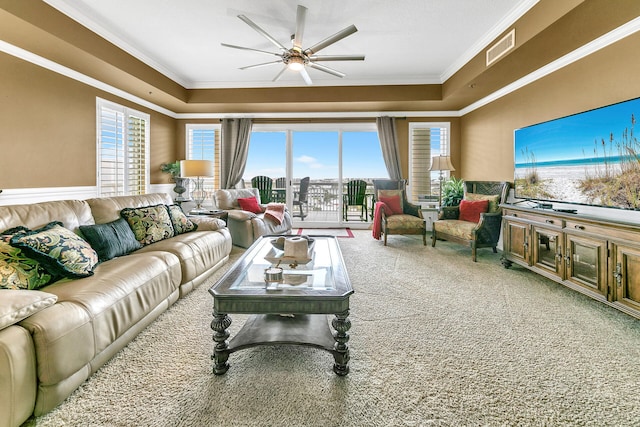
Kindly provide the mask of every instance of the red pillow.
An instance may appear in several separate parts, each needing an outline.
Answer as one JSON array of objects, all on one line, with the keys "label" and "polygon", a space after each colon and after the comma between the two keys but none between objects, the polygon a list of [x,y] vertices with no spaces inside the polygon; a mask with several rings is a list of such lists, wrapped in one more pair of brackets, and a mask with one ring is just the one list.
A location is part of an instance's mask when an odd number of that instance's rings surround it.
[{"label": "red pillow", "polygon": [[481,213],[486,213],[488,209],[489,200],[480,200],[474,201],[466,200],[462,200],[460,204],[459,209],[460,213],[459,218],[461,220],[473,222],[479,222]]},{"label": "red pillow", "polygon": [[403,208],[401,203],[401,199],[399,195],[395,195],[397,196],[383,197],[379,197],[379,201],[385,203],[389,208],[392,212],[392,214],[403,214]]},{"label": "red pillow", "polygon": [[250,197],[246,198],[238,198],[237,200],[240,207],[243,210],[258,214],[262,213],[262,209],[258,203],[256,197]]}]

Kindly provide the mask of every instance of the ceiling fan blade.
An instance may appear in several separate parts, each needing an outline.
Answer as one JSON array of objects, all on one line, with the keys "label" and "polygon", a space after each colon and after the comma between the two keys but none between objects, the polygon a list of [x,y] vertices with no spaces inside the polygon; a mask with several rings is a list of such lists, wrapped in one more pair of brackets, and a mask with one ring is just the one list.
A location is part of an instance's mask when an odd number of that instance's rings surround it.
[{"label": "ceiling fan blade", "polygon": [[309,56],[325,48],[330,45],[335,43],[348,36],[358,31],[354,24],[348,27],[331,36],[311,47],[305,50],[304,53]]},{"label": "ceiling fan blade", "polygon": [[282,63],[282,61],[274,61],[272,62],[271,62],[256,64],[243,67],[238,68],[241,70],[243,70],[252,69],[275,64]]},{"label": "ceiling fan blade", "polygon": [[356,60],[360,61],[365,60],[365,55],[316,55],[308,57],[312,61],[349,61]]},{"label": "ceiling fan blade", "polygon": [[252,51],[266,54],[270,55],[281,56],[281,54],[273,52],[270,52],[262,50],[251,48],[234,45],[223,43],[221,43],[222,46],[236,49]]},{"label": "ceiling fan blade", "polygon": [[281,50],[286,51],[289,50],[278,41],[264,30],[244,15],[239,15],[237,16],[257,32],[259,33]]},{"label": "ceiling fan blade", "polygon": [[277,75],[276,75],[272,81],[273,82],[275,82],[280,79],[280,78],[286,70],[287,68],[285,65]]},{"label": "ceiling fan blade", "polygon": [[300,73],[304,80],[307,85],[312,85],[313,83],[306,69],[304,67],[301,71],[300,69]]},{"label": "ceiling fan blade", "polygon": [[312,63],[314,62],[309,62],[308,65],[313,68],[341,78],[346,76],[346,74],[320,64]]},{"label": "ceiling fan blade", "polygon": [[298,49],[302,52],[302,43],[306,17],[307,8],[299,4],[297,7],[296,28],[293,43],[294,48]]}]

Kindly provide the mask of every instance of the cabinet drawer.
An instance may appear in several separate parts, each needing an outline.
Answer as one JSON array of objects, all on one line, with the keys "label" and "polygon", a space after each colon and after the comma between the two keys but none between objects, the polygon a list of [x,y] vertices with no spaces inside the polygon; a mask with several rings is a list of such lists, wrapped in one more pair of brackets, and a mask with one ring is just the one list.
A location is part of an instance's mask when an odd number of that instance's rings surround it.
[{"label": "cabinet drawer", "polygon": [[523,212],[507,211],[506,214],[512,217],[547,225],[552,226],[562,227],[563,223],[562,219],[541,214],[536,214],[527,212]]},{"label": "cabinet drawer", "polygon": [[581,231],[587,233],[600,235],[610,237],[616,237],[616,230],[611,227],[605,227],[593,224],[580,221],[566,221],[565,228],[567,232],[574,231]]}]

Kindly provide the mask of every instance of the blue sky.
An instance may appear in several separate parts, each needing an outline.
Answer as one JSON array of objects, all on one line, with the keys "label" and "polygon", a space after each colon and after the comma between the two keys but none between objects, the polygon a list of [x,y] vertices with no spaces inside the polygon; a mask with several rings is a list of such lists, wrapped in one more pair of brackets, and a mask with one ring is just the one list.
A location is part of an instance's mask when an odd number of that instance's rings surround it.
[{"label": "blue sky", "polygon": [[[603,138],[609,147],[609,136],[613,132],[614,142],[621,142],[623,130],[631,128],[631,116],[640,117],[640,98],[562,118],[516,130],[515,135],[515,163],[527,162],[523,155],[521,148],[526,147],[535,154],[535,161],[540,162],[554,160],[581,159],[594,156],[595,140],[599,145]],[[598,154],[602,155],[601,147]]]},{"label": "blue sky", "polygon": [[[337,179],[339,162],[339,132],[328,132],[293,132],[293,176],[295,180],[309,175],[312,180],[325,179]],[[388,178],[382,155],[378,137],[375,131],[369,132],[343,132],[343,178]],[[265,175],[277,178],[286,174],[286,132],[253,132],[251,139],[249,153],[244,175],[245,180],[257,175]]]}]

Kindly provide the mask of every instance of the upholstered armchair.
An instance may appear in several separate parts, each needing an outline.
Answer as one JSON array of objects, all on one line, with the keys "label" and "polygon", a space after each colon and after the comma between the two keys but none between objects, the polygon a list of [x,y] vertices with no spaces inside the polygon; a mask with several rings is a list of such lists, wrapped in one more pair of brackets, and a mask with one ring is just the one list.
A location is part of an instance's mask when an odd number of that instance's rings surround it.
[{"label": "upholstered armchair", "polygon": [[477,248],[490,247],[497,253],[497,244],[500,236],[502,215],[500,204],[505,203],[508,195],[509,187],[509,182],[483,181],[464,181],[464,197],[459,206],[451,207],[442,207],[437,221],[433,223],[432,244],[434,248],[437,240],[446,240],[470,246],[472,251],[471,255],[474,263],[477,259],[476,252]]},{"label": "upholstered armchair", "polygon": [[[374,180],[374,199],[375,203],[373,233],[374,238],[379,239],[384,235],[384,245],[387,246],[387,235],[422,235],[423,245],[426,245],[426,229],[425,224],[420,207],[409,202],[406,196],[405,188],[406,184],[406,180]],[[384,201],[384,205],[378,203]]]}]

